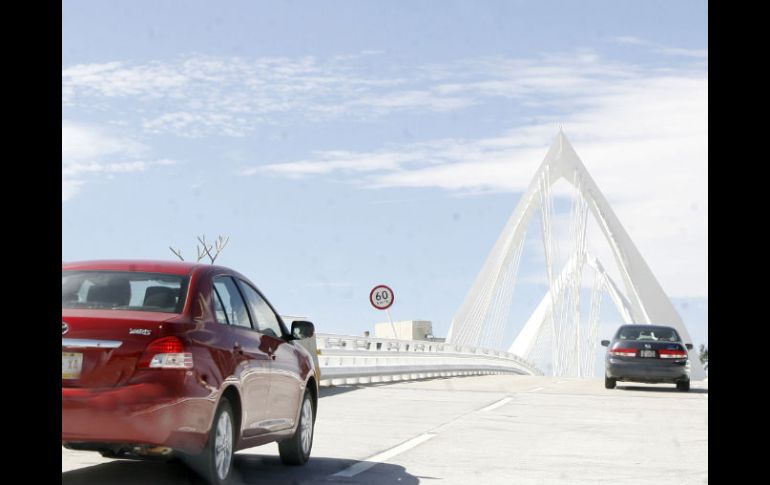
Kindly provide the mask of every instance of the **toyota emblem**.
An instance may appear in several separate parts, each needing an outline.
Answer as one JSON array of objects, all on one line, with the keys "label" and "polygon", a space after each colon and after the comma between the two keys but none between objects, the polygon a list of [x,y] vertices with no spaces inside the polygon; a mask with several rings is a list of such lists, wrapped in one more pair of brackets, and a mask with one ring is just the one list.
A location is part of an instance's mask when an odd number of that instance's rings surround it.
[{"label": "toyota emblem", "polygon": [[62,321],[62,335],[63,335],[67,333],[69,329],[69,325],[66,322]]}]

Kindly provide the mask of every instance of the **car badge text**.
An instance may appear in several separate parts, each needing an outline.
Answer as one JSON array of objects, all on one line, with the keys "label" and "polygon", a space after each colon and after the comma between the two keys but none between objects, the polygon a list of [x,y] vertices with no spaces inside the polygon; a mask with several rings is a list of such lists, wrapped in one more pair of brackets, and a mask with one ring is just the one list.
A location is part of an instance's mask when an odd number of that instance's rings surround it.
[{"label": "car badge text", "polygon": [[151,330],[147,329],[136,328],[133,328],[129,329],[129,335],[149,335],[151,334]]}]

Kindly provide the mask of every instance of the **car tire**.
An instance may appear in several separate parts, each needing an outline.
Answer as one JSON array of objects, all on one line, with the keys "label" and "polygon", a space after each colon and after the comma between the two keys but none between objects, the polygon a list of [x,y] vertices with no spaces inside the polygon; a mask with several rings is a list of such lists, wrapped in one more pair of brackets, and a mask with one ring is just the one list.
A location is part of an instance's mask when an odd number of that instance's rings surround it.
[{"label": "car tire", "polygon": [[315,416],[315,411],[312,398],[310,392],[306,389],[303,399],[296,431],[292,437],[278,443],[280,458],[285,465],[297,466],[303,465],[309,460],[312,444]]},{"label": "car tire", "polygon": [[605,376],[605,388],[608,389],[614,389],[616,386],[616,379]]},{"label": "car tire", "polygon": [[690,380],[688,379],[689,380],[679,381],[676,384],[676,386],[677,390],[686,392],[690,390]]},{"label": "car tire", "polygon": [[226,485],[231,477],[235,440],[235,421],[231,405],[226,398],[222,398],[215,414],[207,442],[202,452],[191,457],[190,464],[194,471],[210,485]]}]

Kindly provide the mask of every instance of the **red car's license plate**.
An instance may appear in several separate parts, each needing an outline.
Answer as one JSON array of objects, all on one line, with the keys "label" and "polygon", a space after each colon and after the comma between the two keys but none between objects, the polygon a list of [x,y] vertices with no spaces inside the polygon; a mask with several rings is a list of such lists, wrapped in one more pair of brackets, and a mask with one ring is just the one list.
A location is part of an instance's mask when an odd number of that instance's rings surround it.
[{"label": "red car's license plate", "polygon": [[652,358],[656,357],[656,352],[653,350],[641,350],[640,353],[640,357]]},{"label": "red car's license plate", "polygon": [[62,352],[62,379],[78,379],[80,376],[83,358],[83,353],[78,353]]}]

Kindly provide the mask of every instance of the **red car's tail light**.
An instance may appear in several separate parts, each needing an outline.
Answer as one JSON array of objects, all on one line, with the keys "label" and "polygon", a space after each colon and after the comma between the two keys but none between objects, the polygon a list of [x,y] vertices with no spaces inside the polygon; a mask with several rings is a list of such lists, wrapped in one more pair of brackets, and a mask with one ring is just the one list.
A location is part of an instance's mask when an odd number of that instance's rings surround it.
[{"label": "red car's tail light", "polygon": [[683,350],[673,349],[663,349],[658,351],[661,358],[676,359],[684,359],[688,357],[687,352]]},{"label": "red car's tail light", "polygon": [[636,349],[630,348],[617,348],[609,351],[609,355],[613,356],[632,357],[636,357]]},{"label": "red car's tail light", "polygon": [[189,369],[193,367],[193,360],[192,353],[184,352],[185,347],[182,341],[176,337],[165,337],[156,340],[150,343],[138,363],[138,368]]}]

